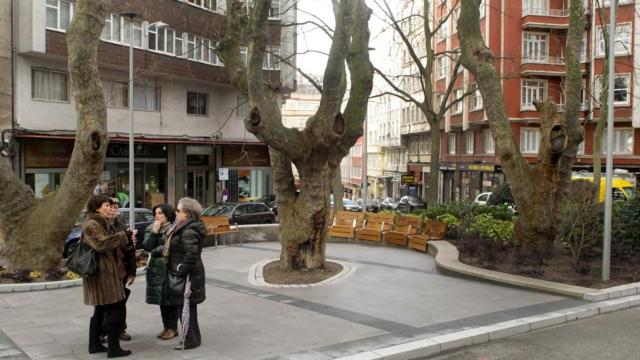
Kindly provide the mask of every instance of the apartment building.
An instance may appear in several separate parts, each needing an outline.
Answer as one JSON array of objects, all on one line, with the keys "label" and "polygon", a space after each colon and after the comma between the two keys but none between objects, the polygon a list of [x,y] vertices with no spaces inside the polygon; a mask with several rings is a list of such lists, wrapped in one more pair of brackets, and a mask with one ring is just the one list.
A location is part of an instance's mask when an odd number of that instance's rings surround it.
[{"label": "apartment building", "polygon": [[[550,98],[554,100],[562,112],[564,106],[565,44],[569,22],[569,0],[520,0],[514,1],[486,0],[481,3],[481,30],[487,45],[494,53],[499,71],[503,76],[503,90],[506,108],[517,145],[529,163],[536,163],[540,139],[539,114],[533,105],[534,101]],[[441,133],[441,156],[440,187],[441,201],[471,200],[480,192],[488,191],[505,180],[495,153],[495,146],[483,107],[483,98],[476,92],[448,111]],[[639,62],[640,40],[633,29],[640,24],[640,3],[626,0],[620,1],[617,14],[615,95],[614,166],[637,175],[640,171],[640,145],[639,141],[640,113],[639,83],[636,78]],[[592,170],[594,121],[599,117],[599,81],[603,72],[604,48],[599,8],[594,7],[595,0],[586,0],[585,4],[587,17],[581,54],[581,68],[584,85],[580,118],[585,127],[585,140],[580,147],[574,170]],[[435,52],[444,54],[436,58],[434,86],[436,93],[434,101],[439,102],[452,74],[455,55],[443,55],[460,49],[456,32],[456,23],[459,12],[459,0],[434,0],[431,4],[436,23],[448,16],[433,42]],[[402,110],[402,138],[408,150],[408,165],[405,171],[417,178],[422,169],[422,180],[426,176],[431,129],[424,129],[424,119],[406,102]],[[473,80],[466,69],[461,69],[453,89],[450,100],[460,97],[470,88]],[[601,1],[604,7],[603,18],[606,26],[609,20],[609,1]],[[408,81],[404,87],[409,90],[415,85]]]},{"label": "apartment building", "polygon": [[[98,54],[106,101],[110,142],[98,191],[110,193],[128,192],[128,122],[129,106],[133,106],[135,146],[135,205],[143,207],[166,201],[173,203],[182,196],[192,196],[207,205],[220,200],[223,188],[228,188],[231,201],[258,197],[272,192],[272,178],[267,147],[245,130],[243,120],[248,111],[246,101],[228,81],[223,64],[214,50],[225,27],[225,0],[113,0],[111,13],[106,19]],[[14,110],[9,124],[2,123],[3,135],[10,138],[14,169],[39,197],[57,188],[62,180],[72,151],[76,125],[75,106],[67,70],[67,51],[65,34],[74,14],[74,0],[14,0],[2,3],[11,3],[10,18],[2,18],[2,28],[8,20],[14,25],[10,38],[15,46],[10,74],[14,77],[11,105]],[[284,97],[295,88],[293,70],[279,61],[280,55],[294,61],[295,27],[280,25],[295,21],[295,4],[289,0],[272,1],[270,25],[270,45],[264,59],[264,69],[271,81],[278,84]],[[129,104],[129,49],[132,38],[134,50],[134,69],[133,104]],[[124,13],[137,13],[133,20]],[[244,47],[241,51],[246,62],[247,51]]]}]

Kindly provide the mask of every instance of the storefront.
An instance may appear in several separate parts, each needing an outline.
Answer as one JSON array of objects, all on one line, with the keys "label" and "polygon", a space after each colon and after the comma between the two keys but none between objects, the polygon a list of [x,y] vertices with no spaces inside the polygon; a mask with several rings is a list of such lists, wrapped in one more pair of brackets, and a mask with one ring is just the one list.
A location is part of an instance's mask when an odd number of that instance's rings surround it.
[{"label": "storefront", "polygon": [[423,190],[423,177],[422,179],[423,165],[421,164],[408,164],[408,169],[409,175],[412,175],[414,179],[413,183],[407,188],[407,195],[415,196],[422,199],[425,194]]},{"label": "storefront", "polygon": [[264,145],[249,145],[233,144],[233,145],[222,145],[222,162],[221,167],[226,169],[227,180],[218,178],[217,186],[220,192],[219,199],[222,200],[222,193],[228,193],[228,201],[251,201],[263,196],[273,194],[273,176],[270,161],[268,147]]},{"label": "storefront", "polygon": [[[73,149],[74,144],[73,140],[54,140],[30,139],[24,141],[24,155],[25,183],[32,188],[37,198],[41,198],[50,192],[58,190],[64,178]],[[135,144],[135,207],[149,207],[166,201],[167,179],[167,150],[165,145],[151,144]],[[113,143],[108,144],[106,158],[104,164],[104,169],[94,193],[104,193],[112,197],[118,197],[126,203],[129,198],[129,154],[128,143]]]}]

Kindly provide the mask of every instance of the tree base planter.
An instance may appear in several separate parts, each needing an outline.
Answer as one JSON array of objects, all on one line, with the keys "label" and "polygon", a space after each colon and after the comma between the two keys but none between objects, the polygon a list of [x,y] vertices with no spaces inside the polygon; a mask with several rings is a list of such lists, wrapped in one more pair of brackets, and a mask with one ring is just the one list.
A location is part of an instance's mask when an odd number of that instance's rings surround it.
[{"label": "tree base planter", "polygon": [[[329,264],[329,270],[335,269],[339,269],[339,271],[332,275],[319,281],[313,282],[301,281],[295,284],[282,284],[270,283],[265,280],[264,271],[266,267],[276,266],[280,259],[268,259],[257,263],[251,266],[249,270],[248,279],[251,285],[268,287],[287,288],[302,288],[319,286],[328,284],[344,278],[350,275],[356,271],[356,267],[347,263],[333,260],[327,260],[326,263]],[[310,276],[317,279],[318,275],[312,275]]]},{"label": "tree base planter", "polygon": [[589,301],[600,301],[622,297],[631,295],[640,294],[640,283],[634,283],[602,289],[596,289],[531,278],[502,272],[485,269],[465,264],[459,261],[459,253],[457,248],[447,241],[431,241],[429,244],[429,253],[435,257],[436,264],[438,268],[467,276],[479,278],[486,280],[521,287],[557,294],[579,298]]},{"label": "tree base planter", "polygon": [[[5,293],[24,292],[31,291],[50,290],[66,288],[78,286],[82,286],[83,282],[82,278],[78,279],[45,282],[25,283],[0,284],[0,293]],[[146,273],[146,267],[142,267],[137,269],[136,274],[139,275]]]}]

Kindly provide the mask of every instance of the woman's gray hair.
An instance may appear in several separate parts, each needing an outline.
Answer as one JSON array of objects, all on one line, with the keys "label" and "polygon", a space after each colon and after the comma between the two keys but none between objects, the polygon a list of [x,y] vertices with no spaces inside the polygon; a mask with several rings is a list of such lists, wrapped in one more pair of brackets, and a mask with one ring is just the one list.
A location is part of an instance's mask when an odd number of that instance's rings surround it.
[{"label": "woman's gray hair", "polygon": [[179,200],[178,206],[181,206],[181,211],[185,212],[187,217],[196,219],[200,219],[201,214],[203,209],[201,204],[196,200],[192,198],[188,197],[184,197]]}]

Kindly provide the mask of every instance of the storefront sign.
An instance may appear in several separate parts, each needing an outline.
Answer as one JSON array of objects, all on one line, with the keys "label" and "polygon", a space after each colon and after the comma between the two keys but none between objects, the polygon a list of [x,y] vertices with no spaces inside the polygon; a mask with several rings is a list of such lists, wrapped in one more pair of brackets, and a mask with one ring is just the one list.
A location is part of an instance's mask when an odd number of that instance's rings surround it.
[{"label": "storefront sign", "polygon": [[494,172],[495,170],[495,166],[493,165],[475,164],[471,164],[469,165],[468,166],[468,170],[471,171],[477,171],[490,172]]},{"label": "storefront sign", "polygon": [[413,175],[402,175],[401,180],[401,184],[412,184],[416,181],[413,180],[415,180]]},{"label": "storefront sign", "polygon": [[229,179],[229,169],[227,168],[219,168],[218,171],[218,180],[221,181],[228,181]]},{"label": "storefront sign", "polygon": [[74,146],[74,141],[38,140],[28,140],[25,145],[25,164],[26,168],[67,168]]},{"label": "storefront sign", "polygon": [[[145,144],[134,144],[134,156],[137,158],[166,158],[166,149],[163,145]],[[129,145],[126,143],[109,143],[107,150],[107,158],[128,158],[129,154]]]}]

